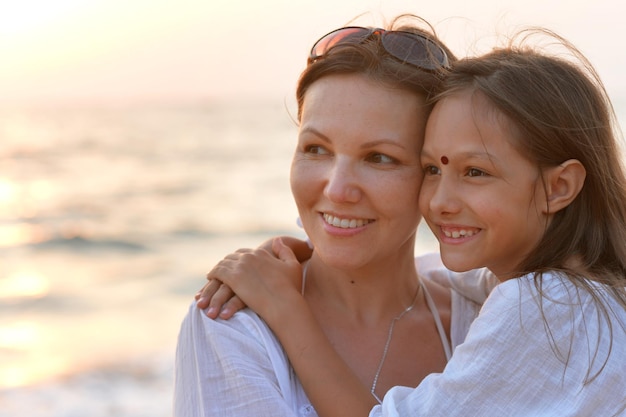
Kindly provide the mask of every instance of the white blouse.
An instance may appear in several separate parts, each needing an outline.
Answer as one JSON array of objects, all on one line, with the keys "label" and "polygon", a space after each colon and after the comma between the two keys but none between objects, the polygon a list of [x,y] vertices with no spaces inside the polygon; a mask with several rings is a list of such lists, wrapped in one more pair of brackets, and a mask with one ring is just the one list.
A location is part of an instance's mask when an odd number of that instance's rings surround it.
[{"label": "white blouse", "polygon": [[[265,322],[249,309],[240,311],[230,320],[210,319],[192,303],[181,325],[176,353],[175,368],[174,417],[203,416],[254,417],[316,417],[317,414],[309,401],[280,344]],[[433,279],[449,286],[466,287],[477,301],[485,294],[490,274],[480,271],[464,274],[464,284],[454,284],[455,280],[443,266],[437,254],[416,258],[417,271],[423,279]],[[471,323],[476,316],[480,307],[477,303],[461,295],[453,289],[451,312],[451,350],[463,341]]]},{"label": "white blouse", "polygon": [[541,298],[531,276],[510,280],[498,285],[489,296],[471,327],[464,343],[457,347],[453,356],[442,373],[428,375],[417,388],[395,387],[388,391],[381,404],[372,410],[370,417],[402,417],[531,416],[591,416],[595,417],[626,416],[626,311],[597,284],[604,301],[609,307],[612,329],[612,340],[609,325],[588,292],[580,290],[567,280],[555,275],[544,275]]}]

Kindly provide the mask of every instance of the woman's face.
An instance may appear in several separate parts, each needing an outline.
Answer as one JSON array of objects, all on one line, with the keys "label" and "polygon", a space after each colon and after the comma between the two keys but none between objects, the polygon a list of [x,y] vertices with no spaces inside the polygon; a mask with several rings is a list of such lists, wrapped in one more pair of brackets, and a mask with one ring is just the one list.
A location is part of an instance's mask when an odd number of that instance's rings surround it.
[{"label": "woman's face", "polygon": [[316,81],[308,89],[304,100],[298,142],[291,168],[291,187],[303,225],[319,256],[329,265],[346,268],[358,268],[380,260],[388,262],[408,254],[413,257],[415,233],[419,222],[418,197],[422,176],[419,157],[423,140],[426,112],[423,98],[406,91],[389,88],[360,74],[326,76]]}]

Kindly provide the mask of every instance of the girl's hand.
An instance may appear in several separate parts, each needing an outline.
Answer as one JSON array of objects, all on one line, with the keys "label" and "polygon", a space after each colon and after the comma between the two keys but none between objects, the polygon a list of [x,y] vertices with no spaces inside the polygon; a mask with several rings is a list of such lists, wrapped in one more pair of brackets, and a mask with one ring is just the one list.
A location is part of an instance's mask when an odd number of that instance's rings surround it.
[{"label": "girl's hand", "polygon": [[[198,308],[206,310],[207,316],[214,319],[218,317],[224,319],[228,319],[233,316],[236,312],[246,307],[246,304],[232,291],[230,287],[222,282],[214,269],[207,274],[208,283],[195,295]],[[312,250],[305,241],[288,236],[284,236],[279,239],[290,248],[296,255],[300,262],[308,260],[312,254]],[[262,243],[257,250],[264,250],[270,254],[274,253],[272,248],[275,237]],[[225,259],[235,259],[245,253],[251,253],[256,251],[251,249],[240,249],[235,253],[227,256]]]},{"label": "girl's hand", "polygon": [[225,319],[229,319],[238,311],[246,307],[245,303],[226,285],[217,279],[212,279],[208,278],[211,274],[211,272],[206,276],[209,280],[205,285],[195,296],[198,308],[205,310],[208,317],[214,319],[218,317]]},{"label": "girl's hand", "polygon": [[[231,316],[238,310],[244,307],[244,302],[267,321],[276,314],[280,314],[283,306],[287,307],[289,300],[293,297],[301,297],[302,266],[291,249],[285,245],[280,237],[272,241],[272,252],[260,248],[255,250],[249,249],[243,249],[227,256],[212,269],[207,276],[209,281],[198,297],[199,307],[204,308],[208,305],[207,315],[213,318],[218,317],[227,318]],[[238,297],[232,298],[233,290]]]}]

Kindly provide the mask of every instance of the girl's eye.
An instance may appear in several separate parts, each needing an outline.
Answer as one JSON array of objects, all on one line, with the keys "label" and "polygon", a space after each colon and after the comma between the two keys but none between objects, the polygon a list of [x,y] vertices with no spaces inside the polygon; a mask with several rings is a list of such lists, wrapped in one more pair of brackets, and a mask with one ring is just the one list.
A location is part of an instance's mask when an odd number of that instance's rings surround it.
[{"label": "girl's eye", "polygon": [[487,176],[489,175],[485,172],[477,168],[469,168],[467,171],[467,176],[472,177]]},{"label": "girl's eye", "polygon": [[324,155],[329,154],[328,150],[322,146],[318,145],[309,145],[305,147],[305,152],[307,153],[319,155]]},{"label": "girl's eye", "polygon": [[369,155],[368,154],[367,160],[374,163],[381,164],[388,164],[395,163],[396,159],[381,153],[374,153]]},{"label": "girl's eye", "polygon": [[424,174],[427,175],[431,176],[432,175],[438,175],[440,174],[440,170],[436,166],[430,165],[428,165],[424,167]]}]

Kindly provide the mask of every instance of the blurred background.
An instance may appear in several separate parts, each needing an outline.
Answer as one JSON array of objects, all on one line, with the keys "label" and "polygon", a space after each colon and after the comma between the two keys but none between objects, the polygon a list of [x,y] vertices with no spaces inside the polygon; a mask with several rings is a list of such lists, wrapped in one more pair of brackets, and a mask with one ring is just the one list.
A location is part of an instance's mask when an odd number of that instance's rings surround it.
[{"label": "blurred background", "polygon": [[[458,56],[481,53],[494,44],[494,34],[509,34],[522,25],[546,25],[575,43],[590,59],[600,73],[622,121],[626,118],[626,56],[619,47],[626,34],[619,1],[534,0],[416,1],[390,0],[290,0],[0,0],[0,416],[167,416],[171,414],[172,368],[178,327],[195,292],[204,284],[204,275],[216,261],[239,247],[254,246],[276,234],[302,235],[295,223],[297,215],[289,190],[288,169],[296,133],[294,87],[312,43],[323,34],[361,16],[356,23],[380,26],[397,14],[410,11],[427,19]],[[432,237],[421,229],[417,251],[437,249]]]}]

